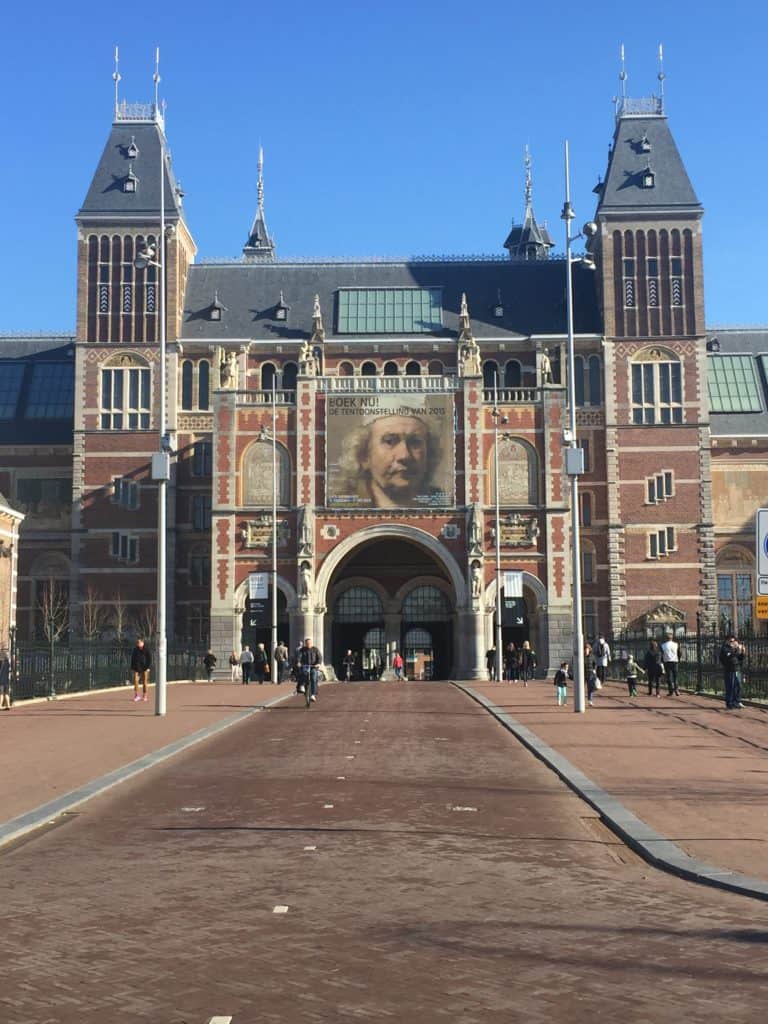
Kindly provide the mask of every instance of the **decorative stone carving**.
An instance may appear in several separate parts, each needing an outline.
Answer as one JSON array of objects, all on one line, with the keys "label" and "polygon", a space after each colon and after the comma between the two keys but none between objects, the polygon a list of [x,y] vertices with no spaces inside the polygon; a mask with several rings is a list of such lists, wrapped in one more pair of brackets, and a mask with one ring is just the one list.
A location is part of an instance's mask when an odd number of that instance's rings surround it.
[{"label": "decorative stone carving", "polygon": [[[241,527],[241,537],[245,548],[269,548],[272,543],[272,516],[266,514],[244,522]],[[277,539],[279,547],[286,547],[290,534],[286,520],[277,520]]]},{"label": "decorative stone carving", "polygon": [[480,349],[471,332],[471,323],[467,305],[466,294],[462,293],[459,323],[458,346],[458,368],[459,376],[482,376],[482,371]]},{"label": "decorative stone carving", "polygon": [[314,545],[314,514],[312,509],[308,506],[303,506],[300,511],[299,516],[299,543],[298,554],[302,557],[307,557],[313,555]]},{"label": "decorative stone carving", "polygon": [[515,513],[503,517],[500,523],[501,537],[501,545],[505,547],[513,547],[528,548],[537,546],[540,530],[536,516],[525,516]]},{"label": "decorative stone carving", "polygon": [[470,570],[470,584],[473,608],[477,610],[480,606],[480,602],[483,592],[483,578],[482,565],[480,561],[476,560],[471,563]]},{"label": "decorative stone carving", "polygon": [[469,556],[478,556],[483,554],[483,518],[480,506],[475,502],[471,507],[468,513],[468,525],[467,530],[468,550]]},{"label": "decorative stone carving", "polygon": [[552,365],[549,354],[548,348],[544,348],[541,355],[541,378],[542,384],[549,384],[553,383],[553,378]]},{"label": "decorative stone carving", "polygon": [[299,594],[303,609],[308,610],[312,594],[313,586],[312,569],[309,561],[304,561],[300,564],[299,571]]}]

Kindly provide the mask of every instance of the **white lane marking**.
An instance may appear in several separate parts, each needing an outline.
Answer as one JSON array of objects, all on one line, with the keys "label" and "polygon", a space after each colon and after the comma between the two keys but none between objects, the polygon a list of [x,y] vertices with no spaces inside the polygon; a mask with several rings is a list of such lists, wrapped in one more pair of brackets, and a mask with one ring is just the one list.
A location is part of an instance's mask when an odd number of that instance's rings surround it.
[{"label": "white lane marking", "polygon": [[308,845],[303,848],[305,852],[306,851],[316,851],[318,846],[314,845]]},{"label": "white lane marking", "polygon": [[335,805],[331,803],[327,803],[323,805],[324,809],[332,809],[334,806]]},{"label": "white lane marking", "polygon": [[273,909],[273,913],[278,914],[286,914],[290,908],[286,905],[276,905]]},{"label": "white lane marking", "polygon": [[447,806],[448,809],[455,812],[477,812],[478,808],[470,806],[448,805]]},{"label": "white lane marking", "polygon": [[206,809],[205,806],[186,806],[181,808],[181,811],[185,813],[192,813],[204,811]]},{"label": "white lane marking", "polygon": [[358,740],[353,742],[357,745],[361,744],[362,741]]},{"label": "white lane marking", "polygon": [[216,1015],[218,1016],[211,1017],[207,1024],[231,1024],[233,1017],[229,1016]]},{"label": "white lane marking", "polygon": [[346,759],[354,759],[355,757],[355,755],[346,755]]},{"label": "white lane marking", "polygon": [[346,776],[336,776],[337,780],[341,781],[346,780]]}]

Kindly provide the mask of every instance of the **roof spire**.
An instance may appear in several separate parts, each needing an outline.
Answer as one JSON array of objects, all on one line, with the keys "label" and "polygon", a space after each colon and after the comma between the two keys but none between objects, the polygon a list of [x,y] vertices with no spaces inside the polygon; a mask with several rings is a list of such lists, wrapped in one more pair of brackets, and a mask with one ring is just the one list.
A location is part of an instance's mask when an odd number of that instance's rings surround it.
[{"label": "roof spire", "polygon": [[528,147],[526,144],[524,161],[525,171],[525,207],[522,225],[513,225],[504,244],[511,259],[539,260],[547,258],[549,250],[554,244],[545,225],[540,227],[536,221],[532,206],[532,161]]},{"label": "roof spire", "polygon": [[155,116],[157,116],[160,110],[159,103],[159,86],[161,79],[159,71],[159,66],[160,54],[159,47],[156,47],[155,58],[155,70],[153,75],[154,89],[154,104]]},{"label": "roof spire", "polygon": [[660,97],[661,113],[664,113],[664,81],[666,77],[663,68],[663,44],[660,43],[658,47],[658,59],[659,69],[657,75],[658,80],[660,84]]},{"label": "roof spire", "polygon": [[525,150],[525,206],[526,210],[530,209],[532,204],[532,177],[531,170],[532,162],[528,146],[526,143]]},{"label": "roof spire", "polygon": [[264,158],[263,149],[260,143],[258,152],[257,167],[257,212],[250,231],[248,239],[243,249],[244,257],[251,262],[258,259],[274,260],[275,256],[275,247],[266,225],[264,202]]},{"label": "roof spire", "polygon": [[620,47],[620,60],[621,68],[619,76],[621,83],[621,95],[622,101],[626,101],[626,84],[628,77],[625,65],[625,50],[623,42]]},{"label": "roof spire", "polygon": [[115,101],[115,118],[117,118],[119,99],[119,83],[121,79],[121,76],[119,72],[119,49],[116,44],[114,52],[115,69],[112,76],[114,81]]}]

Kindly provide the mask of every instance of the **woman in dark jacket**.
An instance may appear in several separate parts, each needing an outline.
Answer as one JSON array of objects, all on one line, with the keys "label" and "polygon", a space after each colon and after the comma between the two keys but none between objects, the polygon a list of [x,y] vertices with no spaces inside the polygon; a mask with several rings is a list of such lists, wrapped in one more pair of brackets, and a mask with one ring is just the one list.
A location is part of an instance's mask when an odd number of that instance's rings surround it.
[{"label": "woman in dark jacket", "polygon": [[264,643],[259,643],[254,651],[254,661],[253,665],[255,681],[260,685],[264,683],[266,675],[270,672],[270,659],[265,647]]},{"label": "woman in dark jacket", "polygon": [[663,665],[662,653],[657,640],[651,640],[647,651],[644,658],[643,667],[647,673],[648,691],[648,695],[652,695],[654,688],[657,697],[660,697],[660,682],[664,671]]},{"label": "woman in dark jacket", "polygon": [[216,666],[217,660],[216,656],[213,654],[212,650],[208,650],[202,660],[206,670],[208,682],[212,682],[213,672]]}]

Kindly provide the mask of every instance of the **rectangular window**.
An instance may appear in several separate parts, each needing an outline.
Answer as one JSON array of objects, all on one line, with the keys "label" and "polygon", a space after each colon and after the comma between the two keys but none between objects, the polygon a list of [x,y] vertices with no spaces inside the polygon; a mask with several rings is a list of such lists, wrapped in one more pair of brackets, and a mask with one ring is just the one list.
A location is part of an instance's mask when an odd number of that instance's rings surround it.
[{"label": "rectangular window", "polygon": [[594,554],[590,551],[585,550],[582,555],[583,569],[583,581],[586,583],[590,583],[594,582]]},{"label": "rectangular window", "polygon": [[591,462],[590,441],[588,440],[580,440],[580,446],[583,450],[584,466],[584,472],[587,473],[591,472],[592,468]]},{"label": "rectangular window", "polygon": [[709,355],[707,359],[707,373],[710,411],[715,413],[728,412],[738,413],[745,412],[761,412],[763,409],[753,357],[745,355]]},{"label": "rectangular window", "polygon": [[647,502],[652,504],[664,501],[674,496],[674,475],[672,471],[663,471],[648,478],[646,482],[647,486]]},{"label": "rectangular window", "polygon": [[588,492],[582,492],[580,495],[581,517],[581,526],[591,526],[592,520],[592,494]]},{"label": "rectangular window", "polygon": [[212,444],[208,440],[195,443],[194,447],[192,469],[192,475],[196,477],[210,477],[212,473]]},{"label": "rectangular window", "polygon": [[209,530],[211,526],[211,497],[208,495],[194,495],[192,501],[192,516],[193,528],[198,531]]},{"label": "rectangular window", "polygon": [[664,557],[676,550],[676,536],[674,527],[663,527],[658,530],[648,535],[648,557],[652,559]]},{"label": "rectangular window", "polygon": [[138,538],[125,533],[116,531],[111,534],[111,554],[114,559],[127,563],[134,563],[138,562]]},{"label": "rectangular window", "polygon": [[190,584],[194,586],[204,586],[206,587],[210,585],[210,559],[208,555],[199,554],[191,556],[190,561]]},{"label": "rectangular window", "polygon": [[129,479],[117,477],[113,479],[113,502],[131,510],[136,510],[139,506],[139,487],[138,483]]},{"label": "rectangular window", "polygon": [[137,429],[150,429],[150,372],[148,368],[129,368],[127,369],[102,369],[101,374],[101,427],[108,430]]},{"label": "rectangular window", "polygon": [[407,334],[430,333],[442,330],[442,288],[390,288],[362,289],[338,289],[338,332],[342,334]]},{"label": "rectangular window", "polygon": [[57,515],[71,504],[71,491],[72,485],[70,479],[56,478],[19,478],[16,482],[17,500],[24,514],[39,515]]},{"label": "rectangular window", "polygon": [[585,637],[597,637],[598,633],[598,623],[596,609],[596,602],[592,598],[583,600],[583,628]]},{"label": "rectangular window", "polygon": [[636,363],[632,364],[632,394],[633,408],[632,419],[634,424],[678,424],[683,422],[681,366],[679,362],[659,362]]}]

